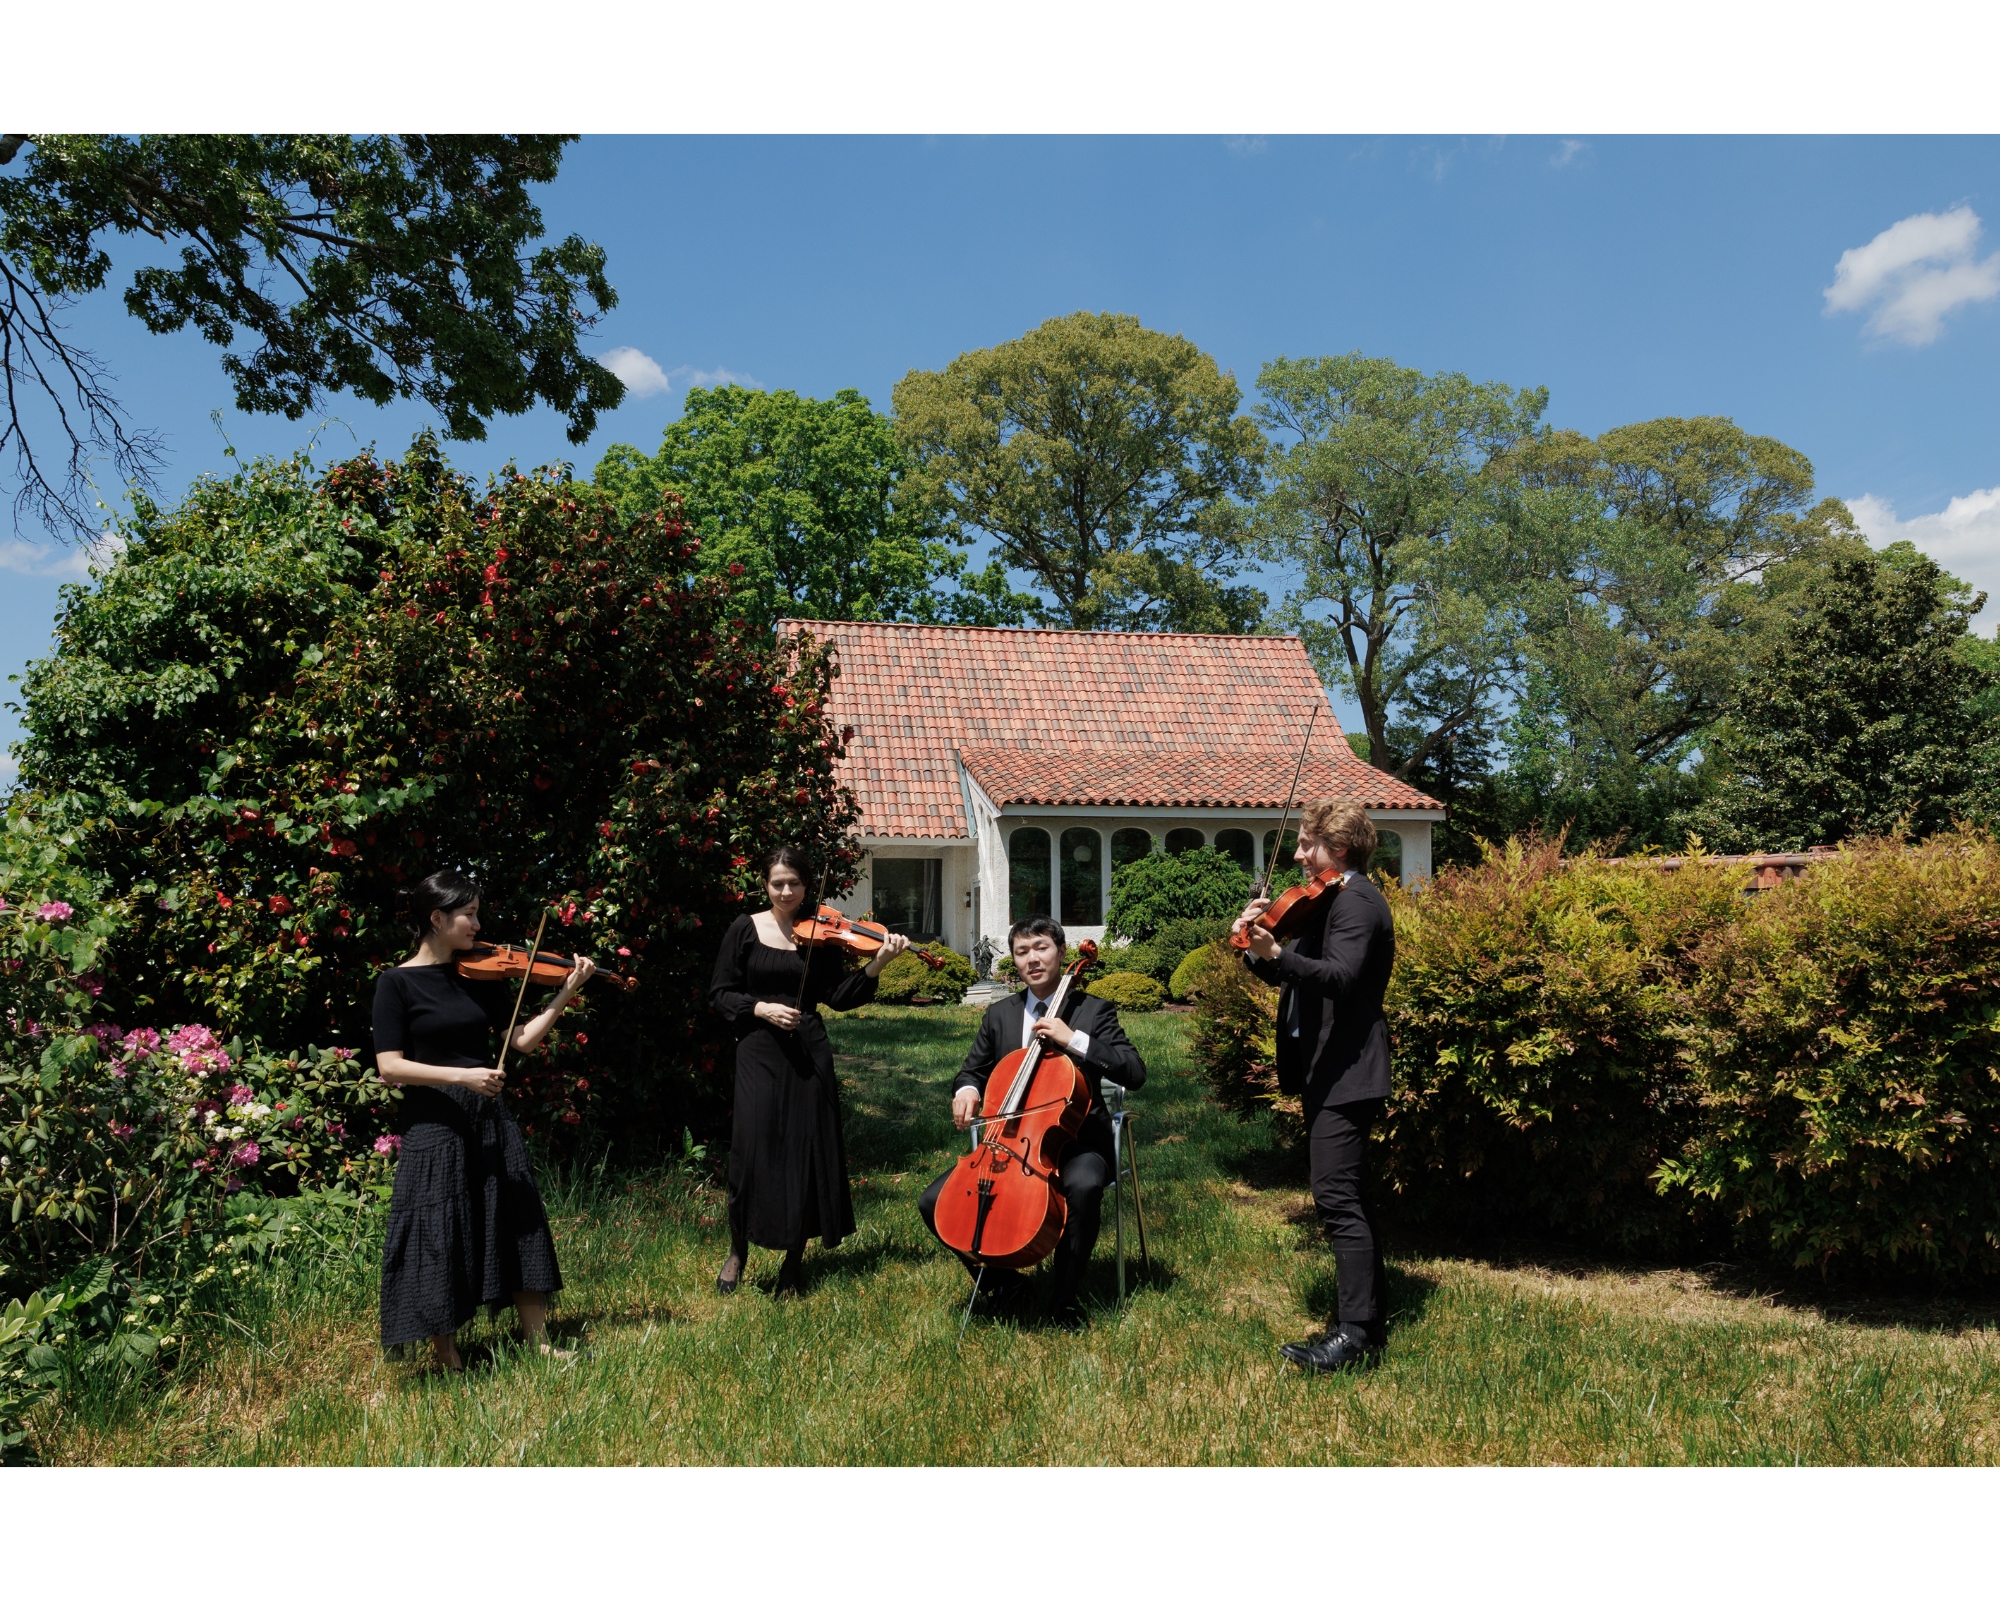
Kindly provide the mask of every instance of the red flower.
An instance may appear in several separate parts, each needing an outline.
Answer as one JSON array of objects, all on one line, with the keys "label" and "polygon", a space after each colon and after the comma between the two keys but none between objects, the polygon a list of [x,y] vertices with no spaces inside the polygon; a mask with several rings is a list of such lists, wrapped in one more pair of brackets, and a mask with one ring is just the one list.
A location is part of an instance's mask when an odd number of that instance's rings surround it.
[{"label": "red flower", "polygon": [[216,896],[219,907],[224,910],[232,909],[234,903],[233,899],[228,895],[218,891]]},{"label": "red flower", "polygon": [[746,569],[741,563],[732,562],[728,568],[728,572],[731,577],[739,577],[743,575]]},{"label": "red flower", "polygon": [[294,908],[293,902],[286,896],[281,894],[271,896],[269,902],[272,913],[276,915],[284,915],[290,913]]},{"label": "red flower", "polygon": [[587,1045],[588,1041],[588,1037],[586,1033],[579,1032],[575,1037],[576,1044],[580,1046]]},{"label": "red flower", "polygon": [[357,852],[358,848],[354,841],[346,839],[340,839],[332,842],[329,848],[332,853],[341,857],[354,856]]}]

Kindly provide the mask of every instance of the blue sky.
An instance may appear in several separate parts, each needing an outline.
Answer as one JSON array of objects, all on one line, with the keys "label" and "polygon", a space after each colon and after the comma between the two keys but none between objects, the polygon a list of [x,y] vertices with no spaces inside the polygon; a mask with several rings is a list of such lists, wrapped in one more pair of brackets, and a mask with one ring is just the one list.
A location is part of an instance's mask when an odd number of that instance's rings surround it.
[{"label": "blue sky", "polygon": [[[1195,340],[1251,390],[1265,360],[1351,350],[1551,391],[1549,421],[1590,432],[1659,415],[1718,413],[1805,451],[1824,491],[1856,503],[1873,537],[1910,536],[1982,587],[2000,587],[2000,140],[1907,138],[657,138],[603,136],[575,145],[543,202],[550,233],[578,232],[605,245],[622,304],[600,327],[596,349],[639,351],[667,377],[666,391],[630,399],[579,449],[550,412],[496,422],[489,441],[452,447],[467,469],[571,458],[585,472],[610,441],[652,446],[690,383],[731,377],[820,396],[855,386],[885,409],[896,379],[1076,309],[1122,311]],[[109,362],[134,421],[166,434],[168,493],[226,464],[212,411],[240,454],[301,448],[318,425],[235,414],[212,349],[192,335],[153,338],[125,314],[113,289],[75,308],[72,331]],[[0,545],[0,677],[45,651],[66,556],[45,546]],[[355,438],[399,449],[428,413],[333,396],[318,448],[344,454]],[[118,287],[139,253],[119,255]]]}]

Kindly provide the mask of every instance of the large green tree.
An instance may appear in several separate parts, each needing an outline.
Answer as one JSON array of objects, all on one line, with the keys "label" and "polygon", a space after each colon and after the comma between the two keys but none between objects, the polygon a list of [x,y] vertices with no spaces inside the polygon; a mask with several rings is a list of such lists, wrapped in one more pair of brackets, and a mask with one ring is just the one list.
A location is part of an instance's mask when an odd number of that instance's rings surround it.
[{"label": "large green tree", "polygon": [[1433,375],[1355,354],[1273,361],[1260,373],[1258,419],[1281,441],[1272,461],[1270,486],[1252,520],[1260,551],[1284,570],[1291,585],[1281,613],[1303,636],[1326,683],[1352,696],[1361,712],[1369,762],[1405,778],[1433,763],[1456,741],[1483,744],[1497,697],[1512,684],[1518,664],[1528,571],[1521,549],[1539,522],[1562,510],[1572,496],[1523,488],[1490,471],[1491,464],[1534,435],[1548,394],[1446,373]]},{"label": "large green tree", "polygon": [[691,389],[653,457],[625,444],[613,445],[596,468],[595,479],[633,519],[675,502],[699,543],[699,569],[726,578],[746,619],[765,627],[780,616],[985,623],[1019,621],[1019,608],[962,583],[947,592],[939,586],[966,577],[962,538],[916,496],[901,492],[908,464],[891,424],[850,388],[826,401],[733,385]]},{"label": "large green tree", "polygon": [[1907,829],[1920,838],[1987,809],[1986,783],[1993,733],[1977,702],[1995,687],[1993,675],[1961,648],[1970,616],[1984,599],[1905,542],[1880,553],[1845,547],[1791,597],[1772,647],[1746,676],[1737,706],[1718,730],[1710,752],[1722,772],[1716,791],[1686,819],[1710,846],[1729,851],[1796,849]]},{"label": "large green tree", "polygon": [[177,261],[138,268],[124,297],[128,310],[155,334],[193,328],[218,347],[240,409],[298,418],[317,408],[326,392],[349,390],[376,404],[413,397],[436,407],[451,438],[481,439],[488,418],[547,403],[568,418],[571,442],[581,442],[624,393],[621,381],[581,350],[579,339],[615,301],[601,249],[576,236],[533,250],[544,226],[530,189],[556,177],[564,136],[154,136],[0,135],[0,443],[16,486],[15,514],[55,528],[94,530],[90,460],[106,456],[119,477],[145,482],[157,458],[157,440],[127,426],[108,374],[90,352],[70,343],[60,313],[74,298],[104,288],[113,267],[110,240],[134,235],[179,248]]},{"label": "large green tree", "polygon": [[1253,420],[1239,416],[1238,384],[1190,340],[1145,328],[1134,316],[1080,312],[1050,319],[1016,340],[961,355],[939,371],[911,371],[893,390],[897,429],[917,468],[912,486],[964,533],[990,539],[1002,563],[1039,584],[1037,618],[1063,626],[1237,632],[1255,626],[1264,605],[1262,593],[1237,580],[1247,567],[1235,529],[1242,502],[1257,489],[1264,442]]}]

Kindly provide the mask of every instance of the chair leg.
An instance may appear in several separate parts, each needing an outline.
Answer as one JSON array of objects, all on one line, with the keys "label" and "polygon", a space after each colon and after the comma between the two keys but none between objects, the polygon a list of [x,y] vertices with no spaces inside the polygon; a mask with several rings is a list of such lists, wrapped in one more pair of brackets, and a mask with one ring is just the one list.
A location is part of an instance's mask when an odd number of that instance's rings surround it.
[{"label": "chair leg", "polygon": [[961,1322],[958,1338],[958,1346],[962,1346],[963,1337],[968,1325],[971,1312],[975,1304],[983,1282],[984,1264],[982,1264],[975,1276],[973,1286]]},{"label": "chair leg", "polygon": [[1134,1204],[1143,1269],[1150,1282],[1150,1260],[1147,1247],[1141,1191],[1136,1164],[1136,1142],[1127,1140],[1125,1151],[1125,1158],[1130,1168],[1132,1180]]},{"label": "chair leg", "polygon": [[1123,1192],[1120,1169],[1124,1116],[1120,1114],[1112,1118],[1114,1152],[1113,1179],[1117,1292],[1121,1310],[1126,1298],[1126,1269],[1123,1218]]}]

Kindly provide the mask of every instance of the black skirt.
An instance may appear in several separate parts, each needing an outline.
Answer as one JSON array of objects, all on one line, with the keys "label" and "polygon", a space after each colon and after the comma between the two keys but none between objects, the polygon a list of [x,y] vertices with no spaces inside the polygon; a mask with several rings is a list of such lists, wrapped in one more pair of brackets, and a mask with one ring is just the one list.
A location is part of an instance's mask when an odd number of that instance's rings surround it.
[{"label": "black skirt", "polygon": [[454,1086],[408,1090],[405,1101],[410,1120],[398,1159],[383,1256],[381,1307],[381,1343],[390,1348],[458,1330],[484,1305],[496,1316],[520,1290],[551,1294],[563,1287],[551,1235],[524,1140],[504,1101]]}]

